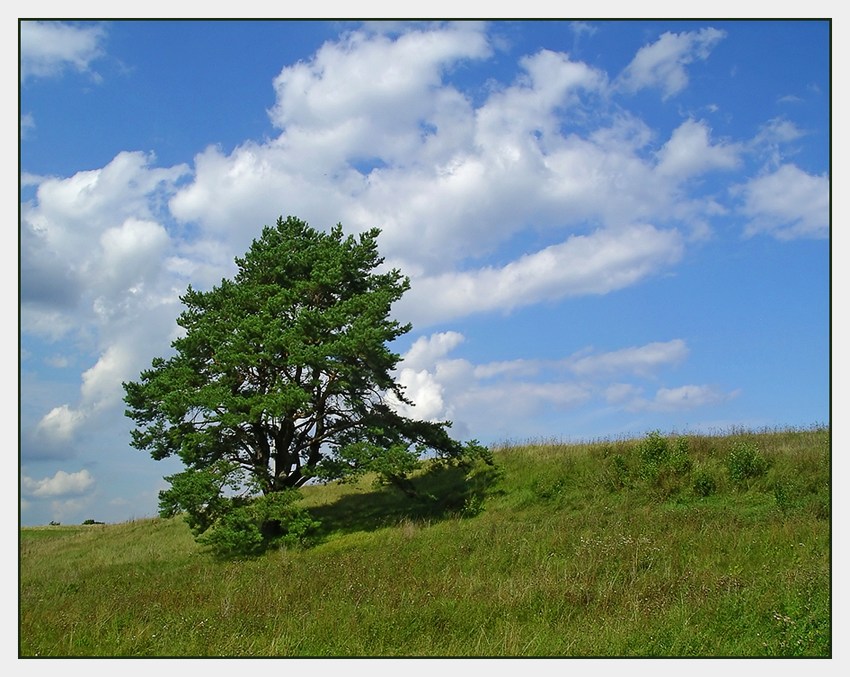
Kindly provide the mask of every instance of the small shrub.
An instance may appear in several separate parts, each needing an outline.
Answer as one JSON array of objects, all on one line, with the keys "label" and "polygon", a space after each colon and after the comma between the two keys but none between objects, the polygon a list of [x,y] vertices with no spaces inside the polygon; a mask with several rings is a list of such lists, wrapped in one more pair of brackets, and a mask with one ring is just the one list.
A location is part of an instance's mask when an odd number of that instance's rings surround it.
[{"label": "small shrub", "polygon": [[687,437],[679,437],[672,443],[658,431],[651,431],[640,444],[638,448],[640,463],[639,474],[641,478],[652,484],[656,484],[661,480],[669,484],[669,476],[684,476],[690,472],[692,464],[689,454],[689,445]]},{"label": "small shrub", "polygon": [[726,465],[731,479],[738,484],[744,484],[747,480],[759,477],[765,474],[769,465],[754,443],[745,441],[738,441],[733,444],[732,449],[726,458]]},{"label": "small shrub", "polygon": [[239,508],[223,515],[212,529],[198,538],[200,543],[210,546],[215,553],[220,556],[253,555],[260,553],[266,544],[258,522],[243,508]]},{"label": "small shrub", "polygon": [[717,489],[717,484],[713,475],[706,470],[699,470],[694,473],[693,484],[693,492],[698,496],[703,497],[707,497],[715,493]]},{"label": "small shrub", "polygon": [[272,493],[255,499],[251,502],[234,508],[220,517],[212,529],[199,538],[200,542],[211,547],[217,555],[226,557],[244,555],[256,555],[274,546],[281,545],[291,547],[305,544],[311,532],[320,526],[319,522],[313,519],[307,510],[294,505],[301,495],[296,491],[285,491]]},{"label": "small shrub", "polygon": [[461,512],[461,515],[465,517],[473,517],[479,515],[484,509],[484,502],[482,497],[477,494],[472,494],[465,499]]},{"label": "small shrub", "polygon": [[662,464],[666,461],[668,454],[668,440],[661,435],[660,431],[651,431],[640,444],[638,449],[641,467],[641,475],[648,479],[655,479]]}]

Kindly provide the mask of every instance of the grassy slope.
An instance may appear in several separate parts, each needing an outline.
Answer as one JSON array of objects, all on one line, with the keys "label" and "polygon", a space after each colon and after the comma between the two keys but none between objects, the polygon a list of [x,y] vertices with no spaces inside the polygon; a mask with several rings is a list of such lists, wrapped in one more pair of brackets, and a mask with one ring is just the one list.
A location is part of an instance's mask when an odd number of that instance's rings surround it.
[{"label": "grassy slope", "polygon": [[[830,547],[828,430],[808,430],[689,438],[691,470],[642,480],[636,441],[607,441],[584,445],[538,445],[502,449],[496,454],[501,476],[491,483],[482,504],[474,495],[447,514],[416,513],[393,492],[368,485],[311,487],[304,500],[326,524],[318,544],[303,550],[279,551],[245,561],[216,562],[196,545],[182,520],[144,520],[118,525],[21,529],[20,650],[21,656],[100,656],[104,655],[225,656],[683,656],[830,655]],[[735,486],[724,463],[735,440],[753,440],[771,464],[765,475]],[[693,493],[696,477],[712,477],[717,490],[705,497]]]}]

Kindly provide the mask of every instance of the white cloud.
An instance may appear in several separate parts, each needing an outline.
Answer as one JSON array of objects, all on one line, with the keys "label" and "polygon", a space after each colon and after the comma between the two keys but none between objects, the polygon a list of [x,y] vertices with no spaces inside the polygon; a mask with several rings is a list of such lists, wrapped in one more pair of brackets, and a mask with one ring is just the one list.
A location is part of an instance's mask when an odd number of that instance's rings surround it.
[{"label": "white cloud", "polygon": [[48,441],[52,443],[69,441],[79,426],[85,421],[85,414],[79,411],[72,409],[67,403],[50,410],[40,421],[37,428],[38,433],[47,437]]},{"label": "white cloud", "polygon": [[656,87],[662,90],[664,100],[684,90],[688,83],[688,76],[685,67],[697,60],[705,60],[716,43],[726,36],[724,31],[709,27],[693,32],[674,33],[666,32],[655,42],[640,49],[620,77],[618,85],[627,91],[636,91],[643,88]]},{"label": "white cloud", "polygon": [[143,284],[146,278],[156,274],[160,267],[163,256],[171,243],[165,228],[153,221],[130,218],[119,226],[107,229],[100,237],[100,243],[102,254],[97,261],[95,274],[103,279],[104,291],[109,297],[121,293],[139,293],[139,286]]},{"label": "white cloud", "polygon": [[[607,75],[560,53],[544,50],[521,59],[519,76],[508,86],[495,88],[479,106],[449,83],[447,72],[458,60],[482,58],[490,52],[486,37],[476,28],[443,27],[427,33],[415,30],[396,39],[355,33],[336,43],[326,43],[312,60],[284,68],[276,82],[278,100],[271,114],[282,130],[279,137],[263,144],[247,142],[228,155],[212,147],[195,157],[195,178],[172,198],[170,208],[178,220],[198,222],[209,237],[226,241],[233,251],[245,249],[261,224],[271,223],[281,213],[298,215],[321,227],[340,221],[351,230],[380,226],[382,252],[406,271],[449,271],[464,260],[485,257],[527,226],[564,231],[586,230],[589,222],[619,227],[625,223],[690,217],[674,190],[681,177],[662,176],[639,152],[652,136],[644,123],[620,114],[611,117],[597,104],[589,111],[582,95],[606,92]],[[576,119],[593,119],[595,127],[586,138],[561,130],[563,111],[581,107]],[[397,67],[415,59],[403,89],[386,89],[398,76]]]},{"label": "white cloud", "polygon": [[161,272],[161,258],[168,245],[168,236],[158,222],[164,199],[187,169],[185,165],[169,168],[150,167],[154,158],[141,153],[121,152],[102,169],[79,172],[68,178],[43,178],[38,185],[35,198],[21,205],[21,324],[26,332],[56,337],[66,330],[85,331],[105,310],[110,314],[146,302],[139,298],[129,299],[126,291],[141,282],[151,283]]},{"label": "white cloud", "polygon": [[811,175],[792,164],[784,164],[773,172],[755,178],[734,190],[743,197],[742,212],[751,219],[745,230],[746,236],[761,233],[770,234],[781,240],[800,238],[825,238],[829,236],[830,223],[829,216],[830,203],[829,198],[830,181],[827,175]]},{"label": "white cloud", "polygon": [[705,385],[687,385],[674,388],[659,388],[653,400],[643,403],[642,407],[656,411],[669,411],[693,409],[717,404],[736,396],[737,392],[725,393],[714,387]]},{"label": "white cloud", "polygon": [[[682,183],[702,172],[735,165],[738,145],[712,142],[704,122],[683,123],[656,157],[646,150],[654,135],[644,122],[603,104],[610,89],[606,73],[547,49],[521,58],[515,81],[504,86],[494,84],[480,105],[451,85],[451,70],[466,61],[488,58],[492,49],[480,24],[418,27],[396,37],[358,31],[323,46],[312,59],[284,68],[274,82],[278,100],[270,113],[282,134],[266,143],[247,142],[228,155],[213,147],[196,156],[193,182],[179,189],[169,205],[178,221],[199,223],[203,236],[192,246],[223,244],[224,251],[243,252],[260,227],[282,214],[297,214],[319,228],[341,221],[350,231],[379,225],[381,251],[414,280],[413,291],[401,303],[415,322],[431,322],[489,310],[506,311],[522,305],[579,294],[604,293],[635,283],[681,259],[685,240],[666,224],[681,224],[698,234],[710,232],[709,219],[723,209],[711,200],[689,196]],[[497,266],[481,263],[529,227],[560,243],[537,252],[527,252]],[[705,56],[720,32],[709,30],[680,35],[668,55],[678,67]],[[582,120],[591,127],[583,133],[564,131],[564,119]],[[185,272],[193,269],[194,258],[171,259]]]},{"label": "white cloud", "polygon": [[427,337],[423,336],[416,340],[403,357],[404,366],[412,371],[434,366],[440,358],[445,356],[464,341],[464,335],[454,331],[450,331],[433,334]]},{"label": "white cloud", "polygon": [[23,493],[37,499],[84,495],[95,486],[95,480],[88,470],[84,469],[77,472],[70,473],[60,470],[52,477],[36,480],[22,475],[21,482],[21,489]]},{"label": "white cloud", "polygon": [[570,296],[607,293],[631,285],[662,267],[679,261],[683,248],[681,237],[674,231],[661,231],[649,225],[636,225],[617,231],[602,230],[586,236],[574,236],[562,243],[522,257],[500,268],[489,267],[467,272],[457,272],[416,279],[410,293],[399,303],[398,312],[404,316],[411,316],[419,326],[486,311],[499,310],[506,311],[517,307]]},{"label": "white cloud", "polygon": [[[587,349],[558,360],[521,359],[479,364],[450,357],[450,352],[465,339],[457,332],[442,332],[419,338],[402,358],[397,375],[414,407],[393,402],[396,409],[405,415],[426,420],[453,420],[460,430],[500,430],[504,427],[533,429],[535,421],[548,413],[574,411],[594,401],[601,401],[612,411],[641,412],[674,412],[716,405],[736,396],[738,392],[726,393],[713,386],[691,385],[658,388],[654,398],[646,399],[641,379],[658,380],[658,373],[662,368],[682,364],[690,353],[684,340],[677,339],[597,353]],[[636,383],[625,379],[639,379]]]},{"label": "white cloud", "polygon": [[680,364],[687,358],[689,351],[685,342],[679,338],[666,342],[659,342],[602,353],[571,358],[568,363],[571,370],[576,374],[583,377],[633,374],[640,376],[648,376],[662,366]]},{"label": "white cloud", "polygon": [[685,122],[674,131],[669,141],[663,146],[658,155],[658,171],[663,175],[682,179],[711,170],[720,169],[734,169],[739,163],[740,145],[724,143],[712,145],[710,141],[710,131],[706,124],[691,119]]},{"label": "white cloud", "polygon": [[[102,330],[101,341],[104,347],[97,361],[82,373],[79,400],[76,405],[65,403],[54,407],[37,422],[33,444],[43,444],[46,450],[53,450],[70,445],[87,427],[92,428],[97,426],[102,417],[121,410],[124,395],[122,383],[137,378],[140,370],[149,366],[150,359],[167,347],[166,329],[174,324],[175,314],[160,314],[155,318],[151,318],[149,324],[135,329],[131,326],[126,326]],[[33,449],[25,455],[38,456],[45,450]],[[160,349],[151,348],[158,345]]]},{"label": "white cloud", "polygon": [[85,405],[97,409],[117,400],[120,401],[123,396],[121,384],[123,380],[128,380],[135,375],[136,358],[126,345],[115,344],[109,346],[94,365],[83,373],[81,390],[82,400]]},{"label": "white cloud", "polygon": [[433,92],[441,86],[443,71],[459,60],[484,58],[491,52],[481,25],[462,22],[433,30],[412,30],[392,39],[384,35],[371,35],[358,31],[344,35],[340,41],[323,45],[309,62],[303,62],[284,68],[274,82],[278,100],[270,113],[275,124],[301,139],[303,134],[309,136],[313,147],[329,143],[341,158],[352,156],[372,157],[376,155],[396,161],[404,159],[404,153],[418,145],[418,123],[429,118],[434,108]]},{"label": "white cloud", "polygon": [[592,36],[599,30],[594,26],[583,21],[573,21],[569,23],[569,28],[574,37],[574,47],[583,36]]},{"label": "white cloud", "polygon": [[523,359],[519,359],[489,363],[475,366],[473,373],[475,377],[482,380],[497,377],[511,376],[512,377],[533,376],[539,373],[545,365],[542,361],[530,359]]},{"label": "white cloud", "polygon": [[629,412],[673,413],[719,405],[735,398],[740,394],[740,390],[725,391],[715,386],[690,384],[681,386],[658,388],[654,396],[650,398],[644,397],[644,387],[631,383],[616,383],[604,388],[602,393],[604,400],[613,408]]},{"label": "white cloud", "polygon": [[397,382],[402,388],[405,396],[413,405],[398,401],[394,396],[390,396],[390,405],[397,411],[403,415],[421,420],[432,421],[445,420],[451,414],[446,411],[443,395],[443,387],[435,378],[433,374],[424,369],[417,371],[413,369],[405,368],[398,375]]},{"label": "white cloud", "polygon": [[91,63],[103,54],[102,44],[106,33],[101,25],[75,25],[57,22],[37,21],[21,21],[20,26],[20,76],[22,82],[34,77],[46,77],[58,75],[68,67],[80,72],[88,72]]},{"label": "white cloud", "polygon": [[797,127],[793,122],[783,118],[775,118],[770,120],[761,127],[754,140],[755,145],[764,143],[768,144],[777,143],[785,143],[794,141],[804,136],[804,132]]},{"label": "white cloud", "polygon": [[806,133],[789,120],[782,118],[775,118],[762,125],[758,132],[751,142],[751,147],[756,153],[765,158],[766,166],[776,168],[781,166],[789,154],[793,154],[797,149],[790,144],[804,137]]},{"label": "white cloud", "polygon": [[455,395],[457,403],[456,408],[463,415],[462,422],[466,428],[471,424],[477,429],[502,427],[508,422],[512,425],[519,426],[525,423],[533,424],[533,420],[549,411],[565,411],[573,409],[587,402],[592,396],[592,391],[586,384],[569,382],[551,382],[509,381],[486,385],[475,385]]},{"label": "white cloud", "polygon": [[502,91],[496,91],[477,112],[476,141],[483,152],[510,157],[510,144],[519,142],[522,136],[535,131],[551,134],[557,129],[558,122],[554,115],[556,110],[567,108],[578,103],[581,93],[601,91],[607,82],[605,74],[583,63],[571,61],[567,55],[549,50],[543,50],[519,60],[523,72],[515,84]]},{"label": "white cloud", "polygon": [[46,178],[39,183],[35,201],[24,203],[24,222],[50,246],[74,257],[90,250],[92,241],[98,239],[105,229],[117,226],[129,219],[152,219],[161,211],[167,196],[174,188],[176,182],[189,171],[186,165],[163,168],[154,167],[155,157],[151,154],[124,151],[117,154],[113,160],[101,169],[81,171],[68,178]]},{"label": "white cloud", "polygon": [[79,402],[57,403],[32,424],[34,433],[25,438],[37,447],[22,450],[23,455],[40,455],[39,445],[55,450],[61,445],[70,450],[80,433],[98,426],[105,412],[118,410],[122,401],[121,382],[135,376],[157,352],[166,350],[177,313],[177,294],[185,289],[185,282],[164,264],[168,253],[180,251],[159,221],[164,200],[187,168],[152,168],[153,157],[138,153],[120,153],[103,169],[79,172],[68,178],[41,178],[34,199],[22,205],[21,234],[21,320],[23,332],[54,341],[68,334],[84,348],[100,357],[81,376]]}]

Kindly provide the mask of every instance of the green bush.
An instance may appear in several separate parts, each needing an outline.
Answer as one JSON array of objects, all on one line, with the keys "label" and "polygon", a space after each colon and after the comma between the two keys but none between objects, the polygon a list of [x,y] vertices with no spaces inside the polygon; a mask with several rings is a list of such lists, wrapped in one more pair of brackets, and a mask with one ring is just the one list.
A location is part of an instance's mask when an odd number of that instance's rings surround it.
[{"label": "green bush", "polygon": [[221,516],[213,528],[198,539],[202,543],[211,547],[216,554],[225,557],[245,555],[257,555],[274,546],[295,546],[305,544],[311,533],[321,525],[305,509],[294,505],[301,495],[296,491],[290,490],[262,496],[246,504],[235,507]]},{"label": "green bush", "polygon": [[748,480],[762,476],[766,473],[769,465],[767,460],[763,457],[755,443],[744,441],[737,441],[733,445],[731,450],[726,459],[726,465],[731,479],[737,484],[743,484]]},{"label": "green bush", "polygon": [[661,435],[660,431],[651,431],[639,445],[638,450],[640,465],[640,474],[643,479],[654,481],[657,479],[661,467],[666,461],[668,454],[668,440]]},{"label": "green bush", "polygon": [[254,517],[244,507],[235,509],[223,515],[212,529],[208,531],[198,538],[199,543],[210,546],[214,552],[220,556],[254,555],[259,554],[265,549],[267,545],[260,529],[260,525]]},{"label": "green bush", "polygon": [[484,505],[483,498],[477,494],[472,494],[465,499],[461,513],[465,517],[473,517],[479,515],[484,509]]},{"label": "green bush", "polygon": [[672,443],[658,431],[652,431],[639,443],[638,454],[640,463],[639,476],[653,485],[663,480],[669,483],[670,476],[683,476],[689,474],[692,464],[689,454],[689,446],[688,439],[684,437],[679,437]]},{"label": "green bush", "polygon": [[697,496],[706,497],[715,493],[717,489],[717,483],[713,475],[706,470],[702,469],[694,472],[693,483],[693,491]]}]

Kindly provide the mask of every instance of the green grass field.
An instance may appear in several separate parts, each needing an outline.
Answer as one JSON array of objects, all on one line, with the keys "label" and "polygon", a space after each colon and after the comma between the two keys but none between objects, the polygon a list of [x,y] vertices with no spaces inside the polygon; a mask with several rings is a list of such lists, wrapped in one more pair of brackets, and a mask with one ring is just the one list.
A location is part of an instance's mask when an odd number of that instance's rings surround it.
[{"label": "green grass field", "polygon": [[154,519],[111,525],[22,528],[20,532],[20,656],[552,656],[831,656],[830,457],[829,429],[817,427],[803,430],[736,431],[721,435],[598,441],[584,444],[541,443],[496,448],[497,471],[484,468],[468,481],[448,472],[421,476],[420,485],[447,498],[439,504],[417,505],[393,490],[369,483],[307,487],[303,502],[324,524],[311,545],[240,560],[218,560],[196,543],[182,519]]}]

